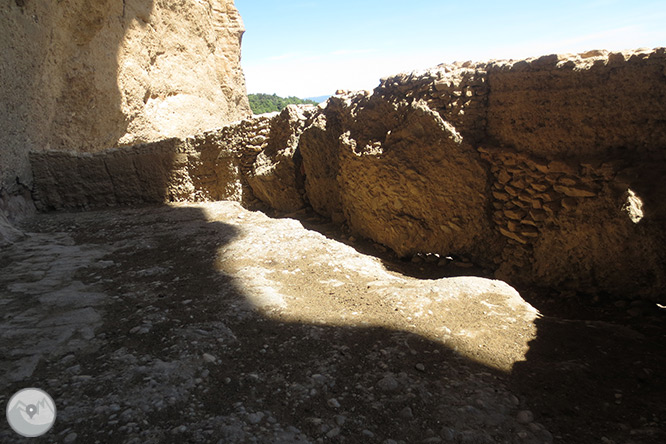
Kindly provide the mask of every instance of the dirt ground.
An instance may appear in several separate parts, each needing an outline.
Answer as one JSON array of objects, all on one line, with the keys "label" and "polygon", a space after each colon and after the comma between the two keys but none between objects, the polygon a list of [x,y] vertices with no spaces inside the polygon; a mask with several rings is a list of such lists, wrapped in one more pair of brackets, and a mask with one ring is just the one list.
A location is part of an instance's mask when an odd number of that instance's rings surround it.
[{"label": "dirt ground", "polygon": [[[251,212],[230,201],[72,213],[41,214],[23,224],[27,237],[0,251],[0,370],[0,400],[4,406],[14,392],[25,387],[40,387],[52,395],[58,410],[54,427],[40,442],[123,443],[248,443],[330,442],[365,443],[666,443],[666,390],[663,386],[666,363],[665,310],[655,303],[605,299],[603,295],[563,294],[544,289],[515,288],[456,258],[418,257],[405,262],[379,246],[353,237],[309,212],[287,215]],[[0,433],[0,442],[22,442],[4,421]]]}]

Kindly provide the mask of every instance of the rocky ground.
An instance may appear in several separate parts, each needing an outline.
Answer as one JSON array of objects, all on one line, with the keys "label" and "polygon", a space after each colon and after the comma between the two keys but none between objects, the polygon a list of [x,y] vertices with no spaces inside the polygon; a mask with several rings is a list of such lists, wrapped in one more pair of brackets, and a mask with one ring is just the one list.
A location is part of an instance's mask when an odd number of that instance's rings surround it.
[{"label": "rocky ground", "polygon": [[[396,443],[666,443],[666,391],[662,385],[666,365],[665,310],[654,304],[576,294],[550,294],[547,290],[515,289],[460,259],[428,256],[400,262],[379,246],[357,240],[307,212],[279,217],[248,211],[234,203],[222,202],[75,213],[40,214],[22,225],[28,236],[0,250],[0,386],[0,401],[4,406],[17,389],[37,386],[52,394],[58,410],[56,424],[40,442],[91,443],[295,443],[299,442]],[[0,442],[22,442],[3,421]]]}]

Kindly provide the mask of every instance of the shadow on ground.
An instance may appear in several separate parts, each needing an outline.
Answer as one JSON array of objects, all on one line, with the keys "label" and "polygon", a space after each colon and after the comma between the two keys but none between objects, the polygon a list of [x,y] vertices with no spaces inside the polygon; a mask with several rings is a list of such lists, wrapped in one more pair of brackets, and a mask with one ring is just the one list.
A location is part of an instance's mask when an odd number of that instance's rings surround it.
[{"label": "shadow on ground", "polygon": [[[507,379],[510,389],[529,404],[536,416],[563,442],[598,442],[639,443],[666,442],[666,390],[662,382],[666,376],[666,311],[653,303],[634,299],[632,295],[626,295],[626,300],[611,299],[602,295],[558,291],[554,289],[517,286],[523,299],[539,310],[543,316],[536,320],[537,338],[531,342],[525,361],[517,362]],[[371,241],[355,239],[343,230],[323,221],[309,210],[289,215],[298,218],[306,228],[319,231],[332,239],[349,244],[362,253],[379,257],[387,269],[420,279],[436,279],[459,276],[474,276],[493,279],[493,271],[452,260],[445,266],[419,258],[415,260],[400,258]]]},{"label": "shadow on ground", "polygon": [[[232,442],[424,442],[515,443],[570,442],[664,443],[664,341],[663,318],[638,317],[634,323],[568,320],[550,316],[537,320],[538,336],[532,343],[525,362],[517,363],[509,375],[465,359],[445,346],[410,333],[370,327],[336,327],[313,323],[281,322],[254,309],[236,278],[225,271],[225,248],[244,231],[242,220],[211,221],[197,206],[180,207],[151,207],[71,214],[44,214],[25,224],[24,229],[36,233],[64,235],[83,248],[104,250],[106,255],[95,263],[78,264],[54,286],[79,282],[107,298],[99,308],[103,320],[94,337],[78,350],[57,347],[44,355],[32,376],[18,382],[3,382],[2,401],[24,386],[42,387],[51,393],[58,407],[58,420],[43,442]],[[2,283],[35,279],[27,275],[9,275],[18,258],[28,266],[34,256],[21,251],[20,243],[1,252]],[[17,297],[37,305],[40,295],[9,291],[3,295],[3,306],[14,307],[7,301]],[[7,430],[0,432],[1,442],[17,442],[16,436]],[[3,360],[12,360],[12,351],[4,353]],[[3,324],[14,314],[6,312]],[[54,255],[53,261],[68,259]]]}]

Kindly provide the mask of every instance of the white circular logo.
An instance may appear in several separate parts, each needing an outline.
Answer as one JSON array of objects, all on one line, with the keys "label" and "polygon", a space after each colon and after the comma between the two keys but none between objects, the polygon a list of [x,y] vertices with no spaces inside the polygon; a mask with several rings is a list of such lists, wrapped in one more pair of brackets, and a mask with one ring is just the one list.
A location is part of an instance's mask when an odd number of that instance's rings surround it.
[{"label": "white circular logo", "polygon": [[7,406],[6,414],[8,422],[12,429],[17,433],[25,437],[35,437],[43,435],[53,426],[56,416],[56,408],[53,399],[47,393],[40,389],[34,388],[27,388],[19,391],[12,396]]}]

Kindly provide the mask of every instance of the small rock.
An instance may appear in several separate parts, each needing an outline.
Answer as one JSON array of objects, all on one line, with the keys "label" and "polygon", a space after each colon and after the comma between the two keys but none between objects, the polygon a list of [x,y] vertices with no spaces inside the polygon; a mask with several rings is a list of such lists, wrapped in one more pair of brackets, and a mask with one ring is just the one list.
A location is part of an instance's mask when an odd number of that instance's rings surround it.
[{"label": "small rock", "polygon": [[176,427],[170,432],[173,434],[183,433],[187,431],[187,427],[185,425],[181,425],[181,426]]},{"label": "small rock", "polygon": [[373,438],[375,435],[372,431],[365,429],[360,433],[364,436],[369,438]]},{"label": "small rock", "polygon": [[78,436],[77,433],[70,433],[64,438],[63,442],[66,444],[70,444],[75,442]]},{"label": "small rock", "polygon": [[257,424],[263,420],[264,416],[265,416],[263,412],[257,412],[248,415],[248,421],[252,424]]},{"label": "small rock", "polygon": [[206,353],[204,353],[203,356],[204,361],[208,362],[209,363],[215,363],[217,359],[216,357],[210,354]]},{"label": "small rock", "polygon": [[399,385],[398,381],[393,377],[391,376],[387,376],[383,378],[377,383],[377,386],[380,390],[389,392],[398,389]]},{"label": "small rock", "polygon": [[423,372],[424,370],[425,372],[425,368],[424,364],[420,363],[417,363],[415,366],[416,369]]},{"label": "small rock", "polygon": [[71,354],[69,354],[62,358],[60,362],[64,365],[66,365],[74,361],[75,359],[75,355]]},{"label": "small rock", "polygon": [[440,432],[440,436],[446,441],[454,441],[455,437],[455,433],[454,429],[447,427],[443,427],[441,431]]},{"label": "small rock", "polygon": [[141,325],[133,328],[128,332],[131,334],[145,334],[149,332],[152,326],[148,325]]},{"label": "small rock", "polygon": [[516,417],[517,421],[522,424],[528,424],[534,421],[534,416],[532,412],[528,410],[519,411]]},{"label": "small rock", "polygon": [[135,417],[135,413],[133,409],[129,408],[125,410],[120,414],[121,419],[125,421],[128,421]]},{"label": "small rock", "polygon": [[340,404],[336,398],[332,398],[327,401],[327,403],[328,405],[333,408],[340,408],[341,405]]},{"label": "small rock", "polygon": [[311,377],[312,380],[317,384],[322,385],[326,383],[327,382],[327,378],[323,375],[319,374],[313,374]]},{"label": "small rock", "polygon": [[340,427],[336,427],[332,429],[325,435],[329,438],[333,438],[338,436],[339,434],[340,436],[341,431]]},{"label": "small rock", "polygon": [[81,371],[81,367],[78,363],[77,365],[75,365],[66,369],[67,372],[73,374],[79,374]]},{"label": "small rock", "polygon": [[335,421],[338,426],[343,426],[345,423],[347,419],[347,417],[343,415],[338,415],[335,417]]},{"label": "small rock", "polygon": [[537,423],[530,423],[528,427],[529,427],[530,431],[531,431],[536,434],[537,433],[541,431],[542,429],[541,425]]},{"label": "small rock", "polygon": [[643,314],[643,310],[639,307],[634,307],[627,310],[627,313],[632,317],[637,317],[642,315]]},{"label": "small rock", "polygon": [[414,416],[411,407],[407,406],[400,411],[399,416],[404,419],[412,419]]}]

